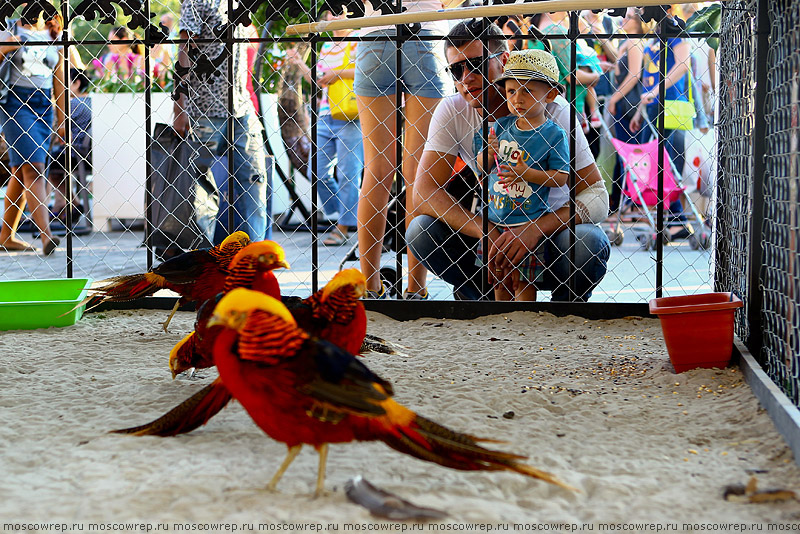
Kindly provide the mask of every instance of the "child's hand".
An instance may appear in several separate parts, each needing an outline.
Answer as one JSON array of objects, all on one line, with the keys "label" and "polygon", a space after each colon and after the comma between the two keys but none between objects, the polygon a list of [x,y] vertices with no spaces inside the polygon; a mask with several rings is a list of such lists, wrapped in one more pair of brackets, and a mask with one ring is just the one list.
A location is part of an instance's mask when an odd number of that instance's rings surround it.
[{"label": "child's hand", "polygon": [[488,143],[489,159],[491,164],[494,165],[494,163],[497,153],[499,153],[499,142],[496,136],[496,133],[493,127],[489,131],[488,137],[487,139]]},{"label": "child's hand", "polygon": [[504,187],[507,188],[513,184],[517,183],[524,187],[526,182],[524,175],[529,168],[525,162],[520,159],[514,167],[506,164],[502,164],[499,166],[498,179],[499,177],[498,183]]}]

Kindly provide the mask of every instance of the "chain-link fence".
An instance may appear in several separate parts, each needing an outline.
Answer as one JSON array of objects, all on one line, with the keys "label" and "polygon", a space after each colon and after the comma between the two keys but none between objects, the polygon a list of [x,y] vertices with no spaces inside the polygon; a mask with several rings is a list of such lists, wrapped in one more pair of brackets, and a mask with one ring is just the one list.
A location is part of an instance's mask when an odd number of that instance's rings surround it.
[{"label": "chain-link fence", "polygon": [[726,4],[722,20],[720,48],[726,52],[720,56],[720,73],[723,83],[720,93],[720,167],[718,195],[718,212],[717,288],[745,295],[745,312],[737,317],[736,332],[754,352],[769,375],[795,403],[799,403],[797,291],[798,287],[798,179],[797,175],[798,131],[798,52],[795,43],[798,37],[798,5],[791,2],[762,1]]},{"label": "chain-link fence", "polygon": [[[713,286],[714,226],[716,75],[709,39],[717,34],[689,5],[677,6],[667,15],[640,9],[502,17],[496,20],[500,39],[492,39],[481,19],[467,21],[460,40],[445,40],[459,20],[286,37],[286,24],[331,18],[327,5],[314,6],[206,0],[121,3],[87,0],[55,5],[68,22],[65,33],[47,35],[49,26],[26,19],[17,0],[1,14],[10,20],[6,41],[25,33],[25,51],[13,60],[20,78],[50,77],[57,96],[59,68],[39,60],[53,54],[69,60],[63,76],[74,88],[68,105],[51,107],[51,126],[63,110],[69,119],[63,142],[47,131],[34,132],[30,116],[7,114],[4,131],[10,157],[3,165],[23,169],[5,180],[2,279],[86,276],[96,279],[144,270],[182,250],[217,243],[231,230],[244,229],[255,239],[268,236],[282,244],[294,269],[278,274],[284,292],[303,294],[319,286],[341,267],[360,266],[374,295],[440,298],[507,298],[527,287],[522,299],[582,300],[640,303],[656,296],[707,291]],[[550,132],[527,148],[521,139],[539,127],[539,118],[525,119],[525,76],[513,75],[502,83],[513,86],[517,105],[491,82],[503,73],[506,49],[550,51],[556,63],[533,64],[536,78],[554,90],[544,108]],[[11,91],[12,101],[35,113],[42,88],[24,81]],[[432,9],[435,2],[406,2],[403,12]],[[38,150],[18,151],[31,132]],[[375,13],[401,11],[400,6],[380,4]],[[347,8],[357,15],[366,12],[360,0]],[[611,218],[605,207],[605,192],[611,193]],[[512,270],[501,257],[524,265]],[[29,3],[34,11],[49,3]]]}]

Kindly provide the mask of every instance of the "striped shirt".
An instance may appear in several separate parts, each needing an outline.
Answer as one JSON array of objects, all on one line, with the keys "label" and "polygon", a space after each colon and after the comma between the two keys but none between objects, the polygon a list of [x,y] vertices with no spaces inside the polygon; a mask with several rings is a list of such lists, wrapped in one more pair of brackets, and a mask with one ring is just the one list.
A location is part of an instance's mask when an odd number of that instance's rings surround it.
[{"label": "striped shirt", "polygon": [[[354,68],[356,49],[356,43],[352,42],[327,42],[322,45],[319,55],[319,60],[317,64],[317,73],[318,77],[328,73],[332,70],[339,70],[345,68]],[[322,91],[322,96],[319,105],[318,112],[319,116],[331,115],[327,86]],[[348,61],[349,67],[345,65],[345,52],[349,47]]]}]

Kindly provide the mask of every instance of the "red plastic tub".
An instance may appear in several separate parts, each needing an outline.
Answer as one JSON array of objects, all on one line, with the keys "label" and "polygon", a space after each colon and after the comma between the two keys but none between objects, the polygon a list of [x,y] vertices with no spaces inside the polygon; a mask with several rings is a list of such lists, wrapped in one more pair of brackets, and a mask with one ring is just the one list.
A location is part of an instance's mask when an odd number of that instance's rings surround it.
[{"label": "red plastic tub", "polygon": [[671,361],[677,373],[696,368],[723,368],[727,366],[731,358],[733,346],[733,327],[735,310],[743,305],[741,300],[734,294],[726,292],[718,292],[683,296],[658,298],[650,300],[649,307],[650,313],[659,316],[665,341]]}]

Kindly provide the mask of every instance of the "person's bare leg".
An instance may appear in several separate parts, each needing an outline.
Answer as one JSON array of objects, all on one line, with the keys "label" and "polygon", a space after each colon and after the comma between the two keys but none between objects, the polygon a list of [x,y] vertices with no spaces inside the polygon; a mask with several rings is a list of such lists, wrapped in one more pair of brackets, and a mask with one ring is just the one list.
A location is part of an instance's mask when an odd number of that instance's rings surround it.
[{"label": "person's bare leg", "polygon": [[58,214],[67,207],[67,176],[59,173],[51,172],[48,178],[48,183],[49,185],[47,193],[48,197],[51,189],[55,191],[55,195],[53,205],[53,212]]},{"label": "person's bare leg", "polygon": [[19,224],[26,204],[25,191],[22,181],[20,167],[12,168],[12,174],[9,181],[4,200],[4,210],[2,220],[2,227],[0,227],[0,245],[17,248],[30,246],[30,244],[16,237],[16,232]]},{"label": "person's bare leg", "polygon": [[[404,135],[403,172],[406,190],[406,216],[405,223],[407,227],[416,214],[416,208],[414,204],[413,185],[419,163],[424,147],[432,114],[440,99],[406,95],[405,106],[406,119]],[[411,293],[421,293],[426,289],[427,271],[423,264],[408,251],[408,285],[407,290]]]},{"label": "person's bare leg", "polygon": [[32,220],[39,230],[41,234],[42,246],[46,247],[49,242],[53,240],[49,227],[50,220],[49,211],[45,203],[47,196],[46,188],[47,180],[44,174],[44,163],[33,163],[31,164],[23,164],[21,168],[26,197],[30,210]]},{"label": "person's bare leg", "polygon": [[364,174],[360,192],[357,213],[358,245],[361,270],[367,281],[367,290],[380,291],[381,283],[379,271],[382,245],[386,227],[387,207],[395,171],[396,161],[394,144],[396,139],[394,95],[384,97],[358,97],[359,116],[362,130],[364,150]]}]

